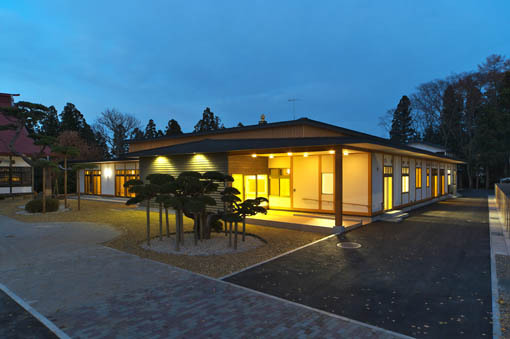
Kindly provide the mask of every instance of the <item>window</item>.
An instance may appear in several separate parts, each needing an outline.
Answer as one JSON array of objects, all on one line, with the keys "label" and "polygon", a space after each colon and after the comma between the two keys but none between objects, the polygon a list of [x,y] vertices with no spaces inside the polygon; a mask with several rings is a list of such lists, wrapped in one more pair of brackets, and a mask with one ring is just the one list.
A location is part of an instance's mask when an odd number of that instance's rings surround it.
[{"label": "window", "polygon": [[415,185],[416,189],[421,189],[422,187],[422,168],[420,167],[416,167],[415,171],[416,175],[415,180]]},{"label": "window", "polygon": [[426,187],[430,187],[430,170],[428,167],[426,170]]},{"label": "window", "polygon": [[133,193],[128,191],[124,186],[125,182],[134,179],[140,179],[139,170],[135,169],[127,169],[123,170],[115,170],[115,195],[122,197],[133,197],[136,195]]},{"label": "window", "polygon": [[334,184],[334,174],[332,173],[322,173],[322,184],[321,193],[327,195],[331,195],[335,192],[333,192]]},{"label": "window", "polygon": [[99,170],[85,170],[84,186],[84,190],[86,194],[101,194],[101,171]]},{"label": "window", "polygon": [[402,193],[408,193],[409,191],[409,176],[410,170],[409,172],[409,167],[402,167],[402,172],[401,170],[402,176]]},{"label": "window", "polygon": [[451,185],[451,171],[452,170],[448,169],[447,174],[447,184],[450,185]]},{"label": "window", "polygon": [[0,187],[9,187],[11,182],[13,186],[32,186],[32,174],[31,167],[12,167],[12,181],[9,180],[9,167],[0,167]]},{"label": "window", "polygon": [[284,168],[285,169],[277,168],[271,168],[270,171],[270,195],[274,196],[289,197],[290,195],[290,169]]}]

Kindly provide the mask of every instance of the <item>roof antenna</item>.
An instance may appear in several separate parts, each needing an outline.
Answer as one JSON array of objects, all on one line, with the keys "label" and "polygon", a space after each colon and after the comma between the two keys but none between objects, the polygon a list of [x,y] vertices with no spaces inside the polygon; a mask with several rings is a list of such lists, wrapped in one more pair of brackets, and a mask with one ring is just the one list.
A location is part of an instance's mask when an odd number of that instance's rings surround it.
[{"label": "roof antenna", "polygon": [[287,100],[289,101],[287,102],[292,102],[292,106],[293,120],[296,120],[295,115],[295,102],[300,100],[297,98],[291,98]]}]

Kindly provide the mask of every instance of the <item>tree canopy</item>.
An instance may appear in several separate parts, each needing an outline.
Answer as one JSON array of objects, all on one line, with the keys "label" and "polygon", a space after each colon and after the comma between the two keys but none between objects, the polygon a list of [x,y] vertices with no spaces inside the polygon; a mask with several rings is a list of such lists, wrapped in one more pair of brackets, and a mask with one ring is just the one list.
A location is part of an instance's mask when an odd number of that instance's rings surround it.
[{"label": "tree canopy", "polygon": [[208,106],[204,111],[203,114],[202,119],[198,121],[194,128],[194,132],[204,132],[213,131],[221,129],[225,128],[224,127],[223,122],[222,124],[221,119],[212,112]]}]

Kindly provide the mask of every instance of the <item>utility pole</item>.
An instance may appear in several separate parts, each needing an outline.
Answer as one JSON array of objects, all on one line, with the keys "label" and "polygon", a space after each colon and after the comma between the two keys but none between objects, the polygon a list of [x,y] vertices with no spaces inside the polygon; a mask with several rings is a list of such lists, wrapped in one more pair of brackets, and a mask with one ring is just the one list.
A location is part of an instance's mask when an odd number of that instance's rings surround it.
[{"label": "utility pole", "polygon": [[291,102],[292,104],[292,106],[293,120],[297,119],[295,117],[295,102],[299,100],[298,98],[291,98],[287,100],[289,101],[287,102]]}]

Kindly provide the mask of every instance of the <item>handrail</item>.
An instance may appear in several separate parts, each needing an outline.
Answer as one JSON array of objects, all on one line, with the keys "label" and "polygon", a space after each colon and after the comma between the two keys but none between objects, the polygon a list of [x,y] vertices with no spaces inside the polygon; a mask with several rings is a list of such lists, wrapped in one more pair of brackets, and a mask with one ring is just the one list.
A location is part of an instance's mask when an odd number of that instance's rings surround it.
[{"label": "handrail", "polygon": [[501,184],[497,183],[499,184],[495,184],[495,192],[496,204],[499,211],[500,219],[503,225],[506,232],[510,232],[510,184]]}]

